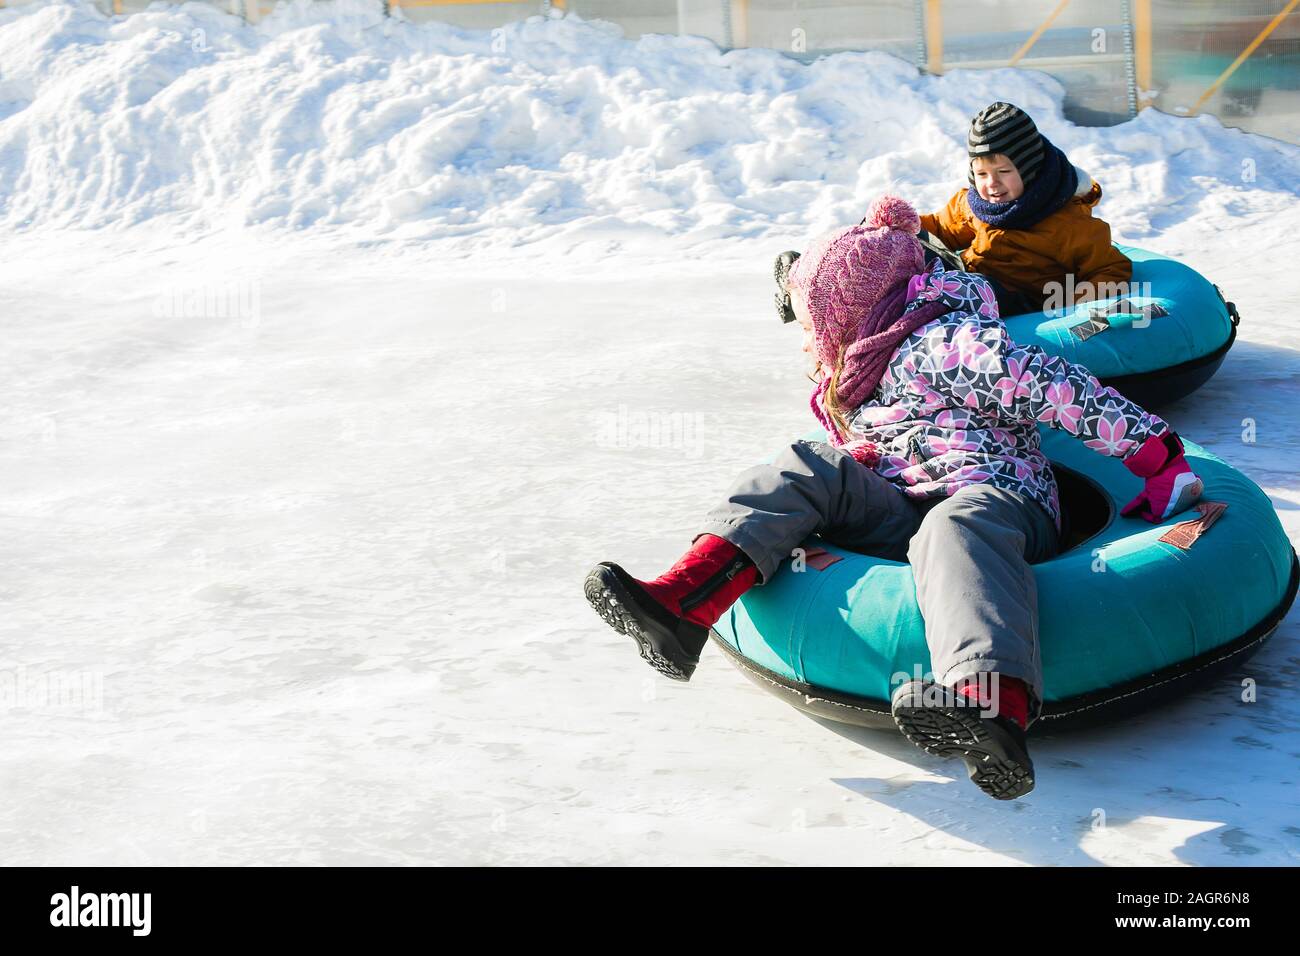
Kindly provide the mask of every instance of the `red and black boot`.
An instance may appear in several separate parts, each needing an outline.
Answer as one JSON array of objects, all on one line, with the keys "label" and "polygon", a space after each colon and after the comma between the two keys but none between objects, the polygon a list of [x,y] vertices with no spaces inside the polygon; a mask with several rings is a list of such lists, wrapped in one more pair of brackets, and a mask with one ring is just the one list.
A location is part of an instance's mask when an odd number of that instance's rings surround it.
[{"label": "red and black boot", "polygon": [[891,712],[900,730],[909,741],[929,753],[943,758],[960,757],[965,764],[970,778],[985,794],[1004,801],[1024,796],[1035,787],[1034,767],[1026,745],[1028,706],[1027,686],[1018,679],[996,674],[990,677],[998,682],[997,701],[977,679],[966,679],[953,688],[926,681],[909,681],[898,688],[891,697]]},{"label": "red and black boot", "polygon": [[671,679],[688,681],[695,670],[712,625],[757,580],[757,570],[752,561],[730,542],[711,534],[701,534],[689,550],[671,569],[652,581],[643,582],[633,578],[617,564],[603,561],[587,575],[584,590],[589,603],[612,628],[637,640],[642,658]]}]

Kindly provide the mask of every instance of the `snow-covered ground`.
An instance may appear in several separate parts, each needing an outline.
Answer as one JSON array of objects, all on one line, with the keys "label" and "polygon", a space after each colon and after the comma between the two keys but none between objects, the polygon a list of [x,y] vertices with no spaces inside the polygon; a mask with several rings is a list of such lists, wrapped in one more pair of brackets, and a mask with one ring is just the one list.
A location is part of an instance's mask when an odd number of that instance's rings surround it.
[{"label": "snow-covered ground", "polygon": [[[1101,210],[1118,238],[1183,258],[1219,283],[1244,314],[1239,342],[1207,388],[1163,412],[1183,432],[1241,468],[1270,493],[1293,540],[1300,531],[1300,326],[1300,148],[1150,111],[1115,129],[1073,128],[1060,117],[1061,90],[1047,77],[1006,71],[928,78],[883,55],[841,55],[806,67],[763,50],[721,54],[702,41],[653,36],[629,43],[605,24],[535,19],[494,34],[401,23],[356,2],[286,7],[256,29],[197,3],[109,21],[81,2],[0,10],[0,748],[0,860],[6,863],[718,863],[1293,864],[1300,860],[1300,652],[1294,614],[1244,670],[1180,704],[1104,730],[1038,739],[1036,791],[1007,805],[983,797],[956,765],[932,760],[898,737],[813,722],[752,686],[711,648],[689,686],[661,680],[584,603],[581,577],[601,558],[654,574],[687,545],[695,521],[736,473],[810,425],[796,334],[772,315],[770,257],[836,222],[856,221],[869,197],[888,187],[932,209],[960,184],[966,119],[993,98],[1015,101],[1107,189]],[[1258,702],[1240,702],[1241,678],[1258,680]]]}]

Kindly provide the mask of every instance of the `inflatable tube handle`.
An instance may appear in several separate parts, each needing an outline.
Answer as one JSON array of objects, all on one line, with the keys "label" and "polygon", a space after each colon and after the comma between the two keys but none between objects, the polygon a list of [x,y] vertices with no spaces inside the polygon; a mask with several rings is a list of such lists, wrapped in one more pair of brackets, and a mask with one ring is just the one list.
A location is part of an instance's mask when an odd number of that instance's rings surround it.
[{"label": "inflatable tube handle", "polygon": [[1220,288],[1214,283],[1214,288],[1220,299],[1224,303],[1233,327],[1238,327],[1241,319],[1238,311],[1234,303],[1226,300]]}]

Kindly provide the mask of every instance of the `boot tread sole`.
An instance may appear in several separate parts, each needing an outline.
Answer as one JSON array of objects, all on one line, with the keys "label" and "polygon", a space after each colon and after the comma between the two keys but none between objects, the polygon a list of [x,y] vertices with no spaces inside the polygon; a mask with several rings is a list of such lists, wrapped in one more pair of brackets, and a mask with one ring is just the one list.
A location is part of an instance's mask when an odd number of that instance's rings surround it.
[{"label": "boot tread sole", "polygon": [[981,717],[977,707],[943,706],[922,702],[908,703],[905,699],[892,707],[895,720],[906,739],[924,751],[940,758],[961,758],[966,765],[971,779],[982,791],[996,799],[1008,800],[1017,798],[1031,792],[1035,784],[1032,763],[1023,751],[1023,762],[1016,752],[1019,748],[1003,731],[991,725],[991,718]]},{"label": "boot tread sole", "polygon": [[665,676],[678,681],[689,681],[695,668],[693,663],[688,666],[673,660],[660,652],[645,631],[630,608],[636,606],[613,571],[604,564],[591,571],[585,581],[584,590],[587,600],[605,622],[619,632],[633,638],[637,644],[641,658]]}]

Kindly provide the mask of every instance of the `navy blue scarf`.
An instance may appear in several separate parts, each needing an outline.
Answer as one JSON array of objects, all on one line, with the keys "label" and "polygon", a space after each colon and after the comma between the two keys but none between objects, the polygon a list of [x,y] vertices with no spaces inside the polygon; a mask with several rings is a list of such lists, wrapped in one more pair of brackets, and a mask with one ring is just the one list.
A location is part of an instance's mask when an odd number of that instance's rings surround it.
[{"label": "navy blue scarf", "polygon": [[1017,199],[1002,203],[992,203],[981,199],[974,184],[968,188],[968,203],[973,214],[988,225],[1004,229],[1030,228],[1061,208],[1071,199],[1078,187],[1078,176],[1073,166],[1059,148],[1043,137],[1043,161],[1031,183]]}]

